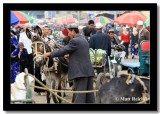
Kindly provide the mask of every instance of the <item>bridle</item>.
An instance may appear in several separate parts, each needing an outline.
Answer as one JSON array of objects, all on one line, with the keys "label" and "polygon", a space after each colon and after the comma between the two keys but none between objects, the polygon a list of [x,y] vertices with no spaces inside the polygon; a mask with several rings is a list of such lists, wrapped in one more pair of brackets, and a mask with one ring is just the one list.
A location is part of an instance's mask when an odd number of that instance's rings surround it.
[{"label": "bridle", "polygon": [[33,61],[35,61],[39,58],[37,57],[43,57],[43,53],[39,52],[38,51],[38,47],[37,49],[38,44],[39,44],[43,45],[44,53],[46,53],[46,51],[45,44],[41,41],[35,41],[32,43],[32,47],[34,44],[34,51],[35,51],[34,55],[35,55],[33,59]]}]

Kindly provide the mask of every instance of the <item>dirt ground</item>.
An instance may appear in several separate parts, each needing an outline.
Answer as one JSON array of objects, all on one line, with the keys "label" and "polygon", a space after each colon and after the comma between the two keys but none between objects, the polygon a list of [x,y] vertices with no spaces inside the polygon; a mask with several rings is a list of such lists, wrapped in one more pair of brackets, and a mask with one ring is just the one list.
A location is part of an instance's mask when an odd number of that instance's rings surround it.
[{"label": "dirt ground", "polygon": [[[46,97],[46,96],[37,95],[34,91],[33,87],[32,90],[32,96],[33,100],[37,103],[35,104],[47,104]],[[125,61],[130,62],[138,62],[139,58],[137,57],[136,59],[132,59],[130,55],[128,59],[125,59]],[[72,94],[68,93],[67,92],[65,99],[71,102],[72,98]],[[121,71],[117,74],[119,75],[120,74],[125,74],[128,72],[126,71]],[[55,104],[54,103],[51,99],[51,104]],[[67,87],[70,89],[72,88]],[[34,84],[34,83],[33,82],[33,84]],[[64,103],[64,102],[63,101],[63,103]]]}]

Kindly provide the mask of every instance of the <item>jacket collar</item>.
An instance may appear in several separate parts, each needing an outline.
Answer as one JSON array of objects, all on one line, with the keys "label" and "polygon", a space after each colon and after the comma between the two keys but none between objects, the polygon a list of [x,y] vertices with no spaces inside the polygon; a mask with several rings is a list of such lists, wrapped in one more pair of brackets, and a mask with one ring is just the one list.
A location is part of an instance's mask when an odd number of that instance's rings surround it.
[{"label": "jacket collar", "polygon": [[75,37],[80,37],[80,34],[78,34],[74,37],[77,38]]},{"label": "jacket collar", "polygon": [[102,31],[97,31],[97,33],[102,33]]}]

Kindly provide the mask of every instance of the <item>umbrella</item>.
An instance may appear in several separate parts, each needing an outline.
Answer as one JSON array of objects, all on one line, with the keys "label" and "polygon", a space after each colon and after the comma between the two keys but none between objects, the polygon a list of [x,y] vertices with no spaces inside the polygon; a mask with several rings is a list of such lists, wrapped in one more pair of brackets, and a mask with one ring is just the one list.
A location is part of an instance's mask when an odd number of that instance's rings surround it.
[{"label": "umbrella", "polygon": [[139,13],[133,12],[131,13],[127,13],[122,15],[113,21],[115,22],[115,23],[127,25],[132,26],[136,26],[137,25],[137,21],[142,20],[144,23],[146,21],[146,17]]},{"label": "umbrella", "polygon": [[111,19],[110,19],[106,17],[100,16],[101,17],[96,17],[94,21],[96,22],[94,23],[101,23],[102,25],[106,25],[107,23],[111,23]]},{"label": "umbrella", "polygon": [[29,21],[23,14],[18,11],[12,11],[14,14],[18,19],[20,24],[24,24],[29,22]]},{"label": "umbrella", "polygon": [[62,24],[69,24],[77,22],[76,21],[76,19],[74,18],[68,18],[67,21],[65,20],[62,21]]},{"label": "umbrella", "polygon": [[149,18],[145,21],[144,26],[145,27],[151,26],[150,25],[150,18]]},{"label": "umbrella", "polygon": [[32,24],[34,20],[28,15],[21,11],[18,11],[25,16]]},{"label": "umbrella", "polygon": [[13,12],[11,12],[10,19],[11,17],[10,22],[11,26],[16,25],[19,23],[19,19],[17,18]]}]

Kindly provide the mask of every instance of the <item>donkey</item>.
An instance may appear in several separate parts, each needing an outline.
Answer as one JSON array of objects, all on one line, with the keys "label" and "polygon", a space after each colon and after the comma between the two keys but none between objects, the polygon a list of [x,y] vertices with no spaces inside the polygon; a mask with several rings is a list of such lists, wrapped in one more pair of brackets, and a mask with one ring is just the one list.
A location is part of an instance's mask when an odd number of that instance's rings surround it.
[{"label": "donkey", "polygon": [[[41,69],[41,74],[46,76],[46,86],[51,89],[62,90],[60,89],[65,89],[66,87],[67,80],[68,68],[66,60],[62,57],[57,58],[53,58],[49,57],[48,59],[44,59],[43,56],[44,53],[46,52],[50,52],[56,50],[58,46],[57,46],[55,42],[55,47],[53,49],[46,43],[42,40],[42,31],[40,27],[39,26],[35,26],[37,27],[34,27],[34,31],[33,34],[30,30],[26,29],[26,34],[29,39],[31,39],[32,43],[33,52],[34,58],[34,63],[39,65]],[[50,103],[51,97],[52,96],[54,103],[61,103],[62,101],[53,95],[51,95],[51,93],[47,91],[47,97],[46,95],[47,101],[47,103]],[[56,93],[60,96],[62,96],[60,92]]]}]

